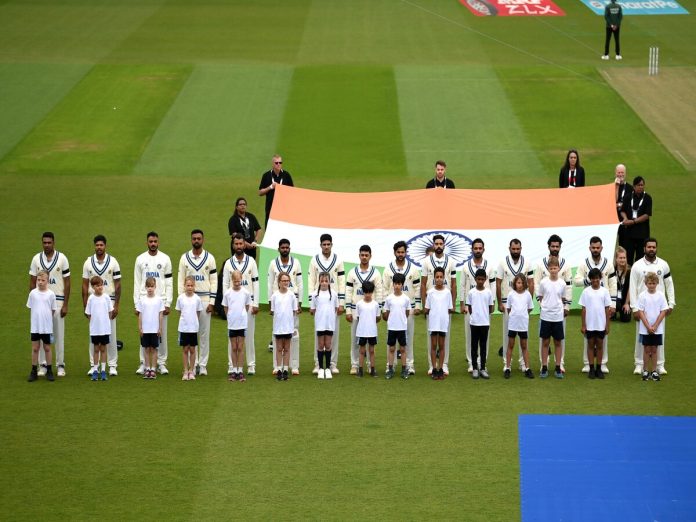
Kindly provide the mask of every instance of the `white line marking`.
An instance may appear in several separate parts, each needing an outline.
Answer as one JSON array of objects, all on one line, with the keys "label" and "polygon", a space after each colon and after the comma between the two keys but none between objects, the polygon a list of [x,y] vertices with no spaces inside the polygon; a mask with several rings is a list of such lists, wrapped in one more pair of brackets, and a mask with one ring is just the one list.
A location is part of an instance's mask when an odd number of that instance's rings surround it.
[{"label": "white line marking", "polygon": [[690,163],[679,151],[675,149],[674,151],[686,164],[690,164]]}]

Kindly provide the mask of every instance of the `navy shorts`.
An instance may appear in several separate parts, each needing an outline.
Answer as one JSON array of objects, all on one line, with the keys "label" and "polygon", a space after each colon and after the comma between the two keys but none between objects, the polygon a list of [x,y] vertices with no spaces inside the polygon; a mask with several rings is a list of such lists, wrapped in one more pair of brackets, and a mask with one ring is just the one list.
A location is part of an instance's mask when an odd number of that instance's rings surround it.
[{"label": "navy shorts", "polygon": [[277,339],[291,339],[292,337],[292,333],[288,333],[286,334],[274,334],[274,338]]},{"label": "navy shorts", "polygon": [[598,339],[603,340],[606,335],[606,331],[586,331],[586,332],[585,336],[587,340],[596,339]]},{"label": "navy shorts", "polygon": [[554,322],[542,320],[540,322],[539,336],[543,339],[547,339],[552,337],[554,340],[559,341],[564,339],[564,335],[563,322],[561,321]]},{"label": "navy shorts", "polygon": [[401,331],[388,330],[387,343],[388,346],[394,346],[398,343],[400,347],[405,347],[407,344],[406,331],[400,330]]},{"label": "navy shorts", "polygon": [[377,343],[377,337],[359,337],[358,340],[358,345],[362,347],[364,347],[366,344],[371,346],[375,346]]},{"label": "navy shorts", "polygon": [[198,334],[195,332],[179,332],[179,346],[183,347],[188,346],[198,346]]},{"label": "navy shorts", "polygon": [[662,345],[663,341],[662,340],[662,334],[640,334],[640,341],[643,346],[657,346]]},{"label": "navy shorts", "polygon": [[93,345],[108,345],[110,342],[110,336],[108,335],[92,335],[94,336],[90,336],[91,341]]},{"label": "navy shorts", "polygon": [[431,337],[446,337],[447,333],[448,332],[436,331],[431,331],[430,334]]},{"label": "navy shorts", "polygon": [[158,334],[154,333],[144,333],[141,337],[141,346],[144,348],[152,348],[157,349],[159,346],[159,338]]},{"label": "navy shorts", "polygon": [[40,341],[44,344],[49,345],[53,344],[53,335],[49,334],[31,333],[30,335],[32,343],[33,342]]},{"label": "navy shorts", "polygon": [[230,329],[229,328],[228,333],[229,338],[233,338],[240,337],[244,338],[245,336],[245,329]]},{"label": "navy shorts", "polygon": [[508,337],[514,339],[517,335],[521,339],[528,339],[528,332],[526,331],[517,331],[509,330],[508,333]]},{"label": "navy shorts", "polygon": [[316,333],[317,337],[325,336],[329,336],[332,337],[334,333],[333,331],[329,330],[325,330],[321,331],[317,331]]}]

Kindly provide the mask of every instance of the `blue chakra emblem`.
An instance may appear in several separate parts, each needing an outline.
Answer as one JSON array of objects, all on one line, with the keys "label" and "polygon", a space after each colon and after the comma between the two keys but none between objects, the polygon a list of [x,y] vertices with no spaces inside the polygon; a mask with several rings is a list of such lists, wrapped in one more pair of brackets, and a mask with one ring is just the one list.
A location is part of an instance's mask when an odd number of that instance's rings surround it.
[{"label": "blue chakra emblem", "polygon": [[455,262],[456,267],[459,268],[472,257],[472,240],[466,236],[453,231],[431,231],[415,236],[407,241],[407,258],[421,268],[424,259],[431,253],[433,244],[433,236],[439,234],[445,237],[445,254],[452,258]]}]

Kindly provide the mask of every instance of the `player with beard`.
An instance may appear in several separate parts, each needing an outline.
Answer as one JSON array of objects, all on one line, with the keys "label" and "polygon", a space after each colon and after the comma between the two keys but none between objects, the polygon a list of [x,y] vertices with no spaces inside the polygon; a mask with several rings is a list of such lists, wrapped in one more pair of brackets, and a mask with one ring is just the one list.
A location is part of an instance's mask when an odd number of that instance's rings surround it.
[{"label": "player with beard", "polygon": [[[279,256],[274,259],[269,263],[267,280],[268,284],[268,296],[272,296],[274,292],[278,291],[278,277],[280,273],[286,273],[290,278],[288,290],[295,294],[298,303],[301,303],[303,295],[303,282],[300,261],[290,255],[291,249],[291,245],[289,239],[280,239],[278,248]],[[300,346],[299,327],[299,318],[298,316],[301,312],[301,306],[298,307],[297,313],[294,317],[295,331],[291,339],[290,346],[290,368],[293,375],[299,375],[299,350]],[[274,376],[278,370],[276,363],[276,350],[275,341],[270,344],[273,355],[274,367],[273,372]]]},{"label": "player with beard", "polygon": [[[529,295],[534,295],[535,284],[530,263],[522,255],[522,245],[520,240],[516,238],[510,241],[509,246],[509,255],[499,263],[496,273],[495,289],[499,312],[503,313],[503,338],[501,347],[499,350],[499,355],[503,356],[503,347],[506,347],[508,343],[508,325],[507,296],[510,291],[514,289],[514,279],[516,275],[521,274],[527,277]],[[520,352],[520,369],[525,373],[527,368]]]},{"label": "player with beard", "polygon": [[[232,286],[231,276],[234,271],[239,271],[242,275],[241,286],[251,294],[251,306],[245,336],[245,350],[248,375],[255,375],[255,345],[254,341],[255,319],[259,309],[258,303],[259,297],[259,278],[257,265],[255,260],[244,252],[245,240],[243,234],[235,233],[232,239],[232,246],[233,254],[223,265],[223,294]],[[233,374],[231,344],[228,350],[228,375]]]},{"label": "player with beard", "polygon": [[[644,257],[636,261],[631,268],[629,288],[629,299],[634,315],[637,319],[638,305],[638,297],[640,293],[647,289],[645,282],[645,276],[651,272],[656,273],[659,280],[657,290],[665,294],[668,305],[667,315],[670,315],[676,304],[674,286],[669,265],[666,261],[657,256],[657,250],[658,244],[655,238],[650,237],[645,240],[644,247]],[[635,363],[634,374],[641,374],[643,370],[643,348],[639,338],[639,331],[640,321],[636,321],[636,338],[634,355]],[[662,375],[666,374],[664,348],[665,332],[662,339],[664,343],[658,346],[657,361],[657,372]]]},{"label": "player with beard", "polygon": [[[421,299],[424,304],[429,290],[434,287],[434,270],[439,267],[444,270],[444,284],[450,290],[452,298],[452,303],[456,303],[456,262],[444,253],[445,245],[445,240],[444,236],[440,234],[433,235],[433,253],[423,260],[421,274]],[[449,375],[448,365],[450,346],[450,336],[451,322],[448,321],[448,331],[444,341],[445,351],[442,369],[445,376]],[[428,375],[432,375],[432,362],[430,357],[431,349],[431,341],[428,335],[427,342],[427,350],[429,365]]]},{"label": "player with beard", "polygon": [[[461,286],[460,299],[460,312],[464,314],[466,355],[468,363],[468,370],[469,374],[473,371],[471,355],[470,316],[468,312],[468,308],[465,302],[467,296],[472,289],[476,288],[475,274],[480,268],[486,272],[486,279],[485,288],[489,288],[494,296],[495,294],[496,273],[493,264],[488,262],[483,256],[485,249],[484,241],[480,238],[475,238],[472,243],[472,257],[466,262],[462,268],[460,282]],[[490,329],[486,346],[489,346]]]},{"label": "player with beard", "polygon": [[393,248],[395,260],[387,265],[384,269],[382,278],[383,282],[384,293],[385,297],[392,293],[393,289],[393,276],[398,273],[403,275],[405,279],[401,291],[409,297],[411,304],[411,311],[407,318],[407,329],[406,333],[407,341],[406,351],[407,359],[406,363],[409,369],[409,375],[415,374],[413,349],[415,315],[420,315],[422,307],[420,290],[421,280],[421,274],[416,265],[406,258],[407,250],[407,245],[405,241],[399,241],[394,244]]},{"label": "player with beard", "polygon": [[[615,314],[617,295],[617,280],[615,271],[612,260],[602,256],[603,247],[601,238],[594,236],[590,239],[589,249],[592,256],[586,258],[582,264],[577,269],[574,280],[575,286],[587,288],[592,285],[589,276],[589,272],[596,267],[601,273],[601,286],[608,289],[612,304],[610,307],[611,316]],[[602,373],[608,373],[608,339],[609,335],[604,335],[603,346],[603,352],[601,364],[601,369]],[[587,373],[590,371],[587,348],[587,340],[584,336],[583,357],[584,363],[582,372]]]},{"label": "player with beard", "polygon": [[[549,255],[541,259],[537,264],[534,270],[534,274],[535,288],[538,288],[542,279],[550,275],[548,268],[548,261],[550,257],[557,257],[559,264],[559,279],[563,280],[566,284],[566,291],[563,297],[563,304],[565,312],[563,320],[563,330],[565,335],[566,327],[566,316],[570,309],[570,305],[572,301],[572,271],[570,265],[560,254],[562,240],[559,235],[553,234],[548,239],[547,244]],[[561,359],[560,364],[562,373],[565,373],[564,357],[565,353],[565,337],[561,342]],[[539,347],[541,360],[542,340],[540,338]]]}]

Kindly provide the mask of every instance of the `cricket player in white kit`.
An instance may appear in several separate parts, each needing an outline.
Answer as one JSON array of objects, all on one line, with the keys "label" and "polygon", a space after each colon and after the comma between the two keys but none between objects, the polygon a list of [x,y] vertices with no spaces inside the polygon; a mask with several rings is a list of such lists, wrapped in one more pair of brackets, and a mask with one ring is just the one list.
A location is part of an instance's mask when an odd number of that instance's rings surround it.
[{"label": "cricket player in white kit", "polygon": [[[421,299],[424,304],[425,302],[428,290],[434,287],[434,268],[443,268],[445,277],[445,285],[450,290],[453,304],[456,302],[456,261],[444,253],[445,245],[445,241],[444,236],[437,234],[433,236],[433,243],[434,253],[424,259],[421,268]],[[442,369],[445,375],[449,375],[448,365],[450,346],[450,337],[451,321],[449,321],[447,335],[445,339],[445,351]],[[428,375],[432,375],[432,363],[430,355],[431,351],[431,342],[430,335],[427,333],[427,357],[429,368]]]},{"label": "cricket player in white kit", "polygon": [[[82,276],[82,292],[83,308],[87,307],[87,300],[94,292],[89,280],[96,275],[103,280],[104,294],[110,297],[113,307],[110,323],[111,327],[110,341],[107,347],[107,356],[110,376],[117,376],[118,357],[116,319],[119,311],[121,292],[121,275],[120,266],[116,258],[106,252],[107,239],[104,235],[96,235],[93,240],[95,253],[86,259],[83,265]],[[90,341],[89,346],[89,355],[90,367],[88,374],[92,372],[94,364],[94,346]]]},{"label": "cricket player in white kit", "polygon": [[[601,286],[608,289],[611,300],[610,312],[612,317],[616,311],[617,293],[617,281],[615,269],[612,260],[601,256],[603,248],[601,238],[594,236],[590,240],[590,250],[591,256],[586,258],[581,265],[577,268],[574,280],[575,286],[587,288],[586,287],[592,286],[587,274],[594,268],[596,268],[602,273]],[[601,364],[601,369],[602,373],[609,373],[608,365],[608,342],[609,334],[604,336],[603,345],[603,354]],[[583,372],[588,373],[590,369],[587,351],[587,339],[583,337],[584,342],[583,347]]]},{"label": "cricket player in white kit", "polygon": [[[59,308],[53,311],[53,337],[55,348],[55,361],[58,377],[65,377],[65,359],[64,354],[65,348],[64,344],[65,336],[65,317],[68,312],[68,306],[71,286],[70,281],[70,271],[68,259],[65,255],[55,249],[55,240],[53,232],[45,232],[42,236],[42,243],[43,251],[35,255],[31,262],[29,272],[30,277],[29,290],[36,288],[36,277],[39,271],[44,270],[49,274],[48,281],[48,287],[56,296],[56,300]],[[39,353],[39,367],[37,375],[42,376],[46,375],[46,367],[45,352],[41,349]]]},{"label": "cricket player in white kit", "polygon": [[[161,338],[157,354],[159,374],[165,375],[169,373],[166,365],[168,354],[167,331],[167,320],[170,310],[173,297],[173,283],[172,266],[170,257],[159,250],[159,237],[157,232],[152,231],[147,234],[147,244],[148,250],[136,258],[134,270],[134,305],[137,305],[141,297],[147,297],[145,282],[148,277],[153,277],[156,281],[156,295],[160,296],[165,307],[163,313]],[[141,375],[145,372],[143,347],[140,346],[140,365],[136,373]],[[139,314],[136,309],[135,314]]]},{"label": "cricket player in white kit", "polygon": [[[504,258],[499,264],[496,271],[496,276],[495,289],[499,312],[501,312],[503,317],[502,323],[503,331],[502,344],[501,349],[507,347],[508,339],[508,325],[507,296],[510,291],[514,289],[513,285],[514,277],[519,274],[525,275],[527,278],[529,294],[533,296],[535,287],[534,274],[529,263],[522,255],[522,245],[520,240],[515,238],[510,241],[509,246],[509,255]],[[519,366],[524,373],[527,369],[520,349]]]},{"label": "cricket player in white kit", "polygon": [[346,276],[346,319],[351,325],[350,350],[351,358],[351,367],[350,374],[355,376],[358,372],[359,362],[359,349],[356,336],[357,323],[354,319],[357,303],[363,298],[364,294],[362,287],[363,283],[370,281],[375,286],[373,298],[381,310],[384,304],[385,295],[383,290],[382,277],[377,268],[370,266],[370,262],[372,254],[370,245],[362,245],[359,250],[359,256],[360,264],[349,271]]},{"label": "cricket player in white kit", "polygon": [[194,278],[195,284],[195,293],[200,298],[203,308],[198,314],[199,328],[195,370],[197,375],[207,375],[207,365],[209,360],[210,346],[210,328],[211,316],[213,311],[218,281],[218,277],[215,258],[212,254],[203,248],[205,239],[203,231],[195,228],[191,233],[191,243],[192,249],[181,256],[179,263],[177,281],[178,295],[184,294],[185,279],[189,276]]},{"label": "cricket player in white kit", "polygon": [[[535,288],[539,288],[542,279],[549,276],[548,265],[548,260],[551,255],[558,258],[560,270],[558,275],[560,279],[566,283],[566,291],[563,297],[564,308],[569,308],[572,301],[572,287],[573,281],[572,274],[572,270],[569,263],[563,258],[560,255],[562,240],[559,235],[553,234],[548,239],[547,244],[549,252],[549,256],[543,257],[536,265],[534,271],[534,276]],[[565,373],[564,359],[566,339],[561,340],[561,371]],[[542,341],[540,338],[539,343],[539,354],[541,359]],[[563,321],[563,330],[565,335],[566,329],[566,320],[564,316]]]},{"label": "cricket player in white kit", "polygon": [[[664,293],[668,306],[667,315],[671,314],[676,304],[674,286],[670,268],[667,262],[657,256],[657,248],[658,244],[655,238],[650,237],[644,241],[644,257],[636,261],[631,268],[629,288],[630,305],[634,314],[638,313],[638,297],[642,291],[646,290],[645,275],[650,272],[656,273],[659,280],[657,290]],[[634,351],[634,358],[635,366],[633,374],[641,374],[643,370],[643,348],[639,339],[639,331],[640,321],[636,321],[636,339]],[[663,334],[663,344],[658,346],[657,361],[657,370],[659,374],[666,375],[664,345],[666,330]]]},{"label": "cricket player in white kit", "polygon": [[[466,356],[468,364],[468,370],[469,374],[473,371],[471,353],[470,316],[466,302],[466,298],[470,291],[476,287],[475,274],[477,270],[481,269],[486,272],[486,282],[484,287],[490,289],[491,293],[495,296],[496,272],[496,267],[491,263],[484,259],[485,245],[481,238],[477,238],[472,241],[472,257],[463,265],[461,273],[460,282],[461,289],[460,294],[460,312],[464,315]],[[490,348],[490,328],[487,344]],[[480,363],[476,367],[481,368]]]},{"label": "cricket player in white kit", "polygon": [[[245,340],[245,350],[248,375],[255,375],[255,343],[254,339],[255,327],[255,319],[259,309],[259,279],[258,268],[255,260],[244,252],[245,241],[242,234],[236,233],[232,235],[232,249],[235,254],[225,261],[223,268],[223,295],[232,286],[231,276],[233,271],[239,271],[242,275],[242,287],[251,294],[251,306],[247,326]],[[228,345],[228,375],[233,372],[231,345]]]},{"label": "cricket player in white kit", "polygon": [[[407,319],[407,326],[406,335],[407,339],[406,354],[407,359],[406,363],[409,369],[409,374],[415,375],[414,358],[414,335],[415,315],[421,314],[422,306],[420,289],[421,279],[421,275],[418,267],[406,258],[407,250],[407,245],[405,241],[399,241],[393,246],[395,260],[387,265],[384,269],[382,279],[383,285],[383,290],[385,298],[393,292],[393,276],[398,273],[404,275],[405,281],[401,291],[409,297],[411,305],[411,309]],[[387,353],[389,352],[389,347],[386,347]]]},{"label": "cricket player in white kit", "polygon": [[[301,269],[301,265],[298,259],[290,256],[291,245],[289,239],[280,239],[278,248],[279,256],[272,260],[269,264],[267,277],[268,293],[269,298],[276,291],[278,291],[278,275],[285,272],[290,278],[288,290],[294,293],[298,303],[298,310],[294,317],[294,330],[290,345],[290,368],[293,375],[299,375],[299,366],[300,362],[299,351],[300,346],[299,325],[299,315],[302,309],[301,306],[303,295],[303,281]],[[274,365],[273,372],[274,376],[279,369],[276,363],[276,348],[275,337],[273,337],[273,359]]]},{"label": "cricket player in white kit", "polygon": [[[330,276],[330,289],[337,294],[339,305],[337,311],[335,328],[332,337],[330,370],[333,375],[339,373],[338,362],[340,323],[340,315],[343,313],[346,299],[346,278],[343,261],[339,259],[337,255],[332,253],[332,235],[324,233],[320,237],[321,253],[314,256],[310,262],[308,278],[309,294],[309,300],[317,293],[319,284],[319,274],[326,271]],[[318,374],[319,370],[317,351],[317,339],[314,335],[314,364],[313,374]]]}]

